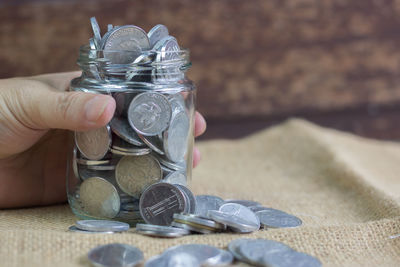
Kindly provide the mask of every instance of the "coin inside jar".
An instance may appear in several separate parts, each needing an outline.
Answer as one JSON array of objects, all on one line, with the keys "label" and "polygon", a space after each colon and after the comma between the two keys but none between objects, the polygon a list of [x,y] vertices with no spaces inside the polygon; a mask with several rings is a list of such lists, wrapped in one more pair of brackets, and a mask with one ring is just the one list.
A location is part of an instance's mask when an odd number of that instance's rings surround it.
[{"label": "coin inside jar", "polygon": [[153,156],[149,155],[145,155],[143,156],[125,156],[121,158],[116,167],[116,180],[121,190],[127,194],[137,198],[139,198],[142,192],[149,186],[161,180],[162,176],[162,171],[159,163]]},{"label": "coin inside jar", "polygon": [[109,149],[111,142],[111,135],[109,126],[105,126],[100,128],[83,132],[75,132],[75,141],[78,148],[82,155],[88,159],[93,160],[99,160],[103,158],[107,153]]},{"label": "coin inside jar", "polygon": [[85,212],[90,216],[101,218],[114,218],[118,213],[120,209],[120,200],[118,192],[116,188],[109,182],[103,178],[99,177],[92,177],[83,181],[80,187],[79,194],[79,199],[82,207]]}]

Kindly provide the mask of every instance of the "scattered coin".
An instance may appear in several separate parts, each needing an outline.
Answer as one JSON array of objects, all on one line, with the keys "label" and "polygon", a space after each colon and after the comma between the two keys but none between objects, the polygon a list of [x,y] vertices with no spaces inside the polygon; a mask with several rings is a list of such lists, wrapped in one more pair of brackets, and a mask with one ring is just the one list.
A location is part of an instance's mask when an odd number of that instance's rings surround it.
[{"label": "scattered coin", "polygon": [[145,155],[143,156],[125,156],[121,158],[117,165],[116,170],[116,180],[119,186],[123,192],[134,197],[139,198],[143,191],[149,186],[160,181],[162,177],[162,173],[161,168],[159,163],[153,156],[149,155]]},{"label": "scattered coin", "polygon": [[112,243],[113,244],[102,245],[95,248],[91,250],[88,254],[88,258],[93,265],[97,267],[132,267],[137,266],[143,262],[144,258],[143,253],[137,248],[126,244]]},{"label": "scattered coin", "polygon": [[257,215],[252,211],[248,208],[242,205],[235,203],[224,203],[218,210],[224,213],[234,215],[245,219],[258,225],[258,229],[260,226],[260,221]]},{"label": "scattered coin", "polygon": [[209,219],[203,218],[197,215],[191,214],[187,214],[181,213],[183,214],[174,214],[173,217],[175,222],[192,226],[192,227],[204,229],[211,231],[219,231],[226,230],[226,226],[224,225]]},{"label": "scattered coin", "polygon": [[150,186],[145,190],[141,196],[140,201],[140,212],[142,216],[146,223],[150,224],[161,225],[170,225],[173,220],[173,214],[178,213],[184,212],[188,207],[188,203],[184,193],[177,186],[167,183],[158,183]]},{"label": "scattered coin", "polygon": [[174,220],[171,224],[171,226],[188,230],[192,232],[204,234],[210,234],[214,233],[214,231],[203,228],[197,227],[195,227],[191,225],[187,224],[179,223],[175,221]]},{"label": "scattered coin", "polygon": [[257,202],[258,201],[244,200],[233,199],[229,199],[224,201],[227,203],[234,203],[239,204],[246,207],[259,206],[261,206],[261,203]]},{"label": "scattered coin", "polygon": [[256,213],[256,214],[259,218],[262,226],[269,228],[282,228],[297,227],[301,225],[302,221],[297,217],[293,215],[288,214],[282,211],[276,210],[261,210]]},{"label": "scattered coin", "polygon": [[129,224],[121,222],[116,221],[100,220],[80,220],[76,222],[75,226],[81,230],[97,232],[120,232],[129,230]]},{"label": "scattered coin", "polygon": [[147,136],[153,136],[163,132],[168,126],[171,118],[171,107],[166,97],[159,93],[147,92],[138,95],[133,99],[129,107],[128,114],[128,120],[133,129],[138,133]]},{"label": "scattered coin", "polygon": [[110,231],[98,232],[82,230],[78,228],[74,225],[73,225],[68,228],[68,231],[73,232],[88,234],[112,234],[115,232]]},{"label": "scattered coin", "polygon": [[100,160],[105,156],[109,149],[111,142],[111,135],[109,126],[105,126],[100,128],[83,132],[75,132],[75,142],[78,148],[82,155],[88,159],[93,160]]},{"label": "scattered coin", "polygon": [[246,218],[241,217],[234,215],[221,212],[219,211],[212,210],[208,211],[208,217],[209,217],[215,221],[226,225],[235,232],[246,233],[257,231],[259,229],[260,225],[253,221],[251,221]]},{"label": "scattered coin", "polygon": [[178,237],[189,234],[191,232],[190,231],[180,228],[178,228],[170,226],[164,226],[145,224],[137,224],[136,227],[136,232],[147,235],[159,237]]},{"label": "scattered coin", "polygon": [[219,210],[220,206],[224,205],[224,201],[223,199],[216,196],[208,195],[197,195],[199,196],[195,196],[196,200],[196,209],[195,214],[197,214],[203,217],[207,217],[208,214],[207,214],[209,210]]},{"label": "scattered coin", "polygon": [[84,180],[81,185],[79,191],[79,200],[81,204],[83,211],[87,213],[89,216],[101,218],[114,218],[118,214],[120,207],[120,200],[117,189],[111,183],[104,179],[99,177],[92,177]]}]

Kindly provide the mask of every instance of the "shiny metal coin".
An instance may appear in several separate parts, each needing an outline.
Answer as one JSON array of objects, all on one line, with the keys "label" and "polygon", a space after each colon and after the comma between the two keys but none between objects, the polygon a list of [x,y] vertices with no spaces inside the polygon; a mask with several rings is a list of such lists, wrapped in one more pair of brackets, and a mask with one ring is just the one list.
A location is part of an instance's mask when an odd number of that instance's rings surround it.
[{"label": "shiny metal coin", "polygon": [[276,210],[263,210],[256,212],[257,217],[258,216],[262,226],[269,228],[286,228],[297,227],[301,225],[302,225],[302,220],[297,217],[293,215],[288,214],[282,211]]},{"label": "shiny metal coin", "polygon": [[161,155],[164,155],[163,147],[162,142],[158,136],[146,136],[139,134],[138,135],[143,142],[152,150]]},{"label": "shiny metal coin", "polygon": [[82,155],[88,159],[93,160],[99,160],[103,158],[107,153],[109,149],[111,142],[111,134],[109,126],[105,126],[100,128],[83,132],[75,132],[75,142],[78,148]]},{"label": "shiny metal coin", "polygon": [[109,182],[103,178],[99,177],[91,177],[83,181],[80,187],[79,192],[79,200],[83,210],[85,212],[90,216],[101,218],[114,218],[118,213],[120,209],[120,200],[118,192],[116,188]]},{"label": "shiny metal coin", "polygon": [[183,111],[175,114],[172,118],[169,126],[167,130],[163,134],[163,138],[164,142],[163,144],[166,157],[170,160],[174,162],[179,162],[183,160],[186,154],[188,145],[188,141],[190,126],[190,122],[187,113]]},{"label": "shiny metal coin", "polygon": [[250,206],[249,209],[250,209],[254,212],[256,213],[256,212],[265,210],[270,211],[280,211],[276,209],[275,209],[262,206]]},{"label": "shiny metal coin", "polygon": [[155,60],[156,54],[154,51],[146,51],[141,54],[141,55],[137,57],[133,63],[132,62],[133,67],[126,71],[125,79],[128,81],[133,80],[131,81],[144,82],[150,82],[151,80],[151,69],[152,71],[151,63]]},{"label": "shiny metal coin", "polygon": [[272,240],[262,239],[252,239],[254,240],[249,240],[240,244],[236,251],[243,257],[242,260],[248,263],[258,265],[262,262],[264,257],[270,254],[280,253],[285,252],[289,252],[294,251],[290,247],[280,242]]},{"label": "shiny metal coin", "polygon": [[[170,173],[175,172],[175,170],[169,168],[161,164],[161,166],[160,164],[163,174],[164,177],[168,176]],[[164,182],[169,182],[167,181],[166,181]]]},{"label": "shiny metal coin", "polygon": [[201,266],[199,261],[194,256],[187,253],[174,253],[176,254],[166,255],[159,255],[151,258],[145,263],[144,267],[199,267]]},{"label": "shiny metal coin", "polygon": [[[163,182],[165,182],[173,184],[177,184],[185,186],[187,186],[187,178],[185,174],[179,171],[172,171],[168,173],[163,180]],[[162,165],[161,167],[164,173],[165,172]]]},{"label": "shiny metal coin", "polygon": [[88,259],[94,266],[99,267],[132,267],[137,266],[143,262],[144,258],[143,253],[137,248],[126,244],[112,243],[113,244],[102,245],[95,248],[91,250],[88,254]]},{"label": "shiny metal coin", "polygon": [[212,231],[225,230],[226,230],[226,226],[224,225],[209,219],[203,218],[199,216],[192,214],[187,214],[181,213],[183,214],[174,214],[173,219],[174,217],[174,221],[182,224],[186,224],[197,228],[200,228]]},{"label": "shiny metal coin", "polygon": [[145,155],[150,154],[151,150],[148,148],[136,148],[134,151],[133,149],[129,151],[112,148],[110,150],[112,154],[123,156],[141,156]]},{"label": "shiny metal coin", "polygon": [[203,264],[202,266],[226,266],[232,264],[232,263],[234,259],[233,254],[228,251],[222,249],[218,249],[220,253],[218,257],[215,257],[208,260],[204,263]]},{"label": "shiny metal coin", "polygon": [[261,260],[258,261],[258,265],[262,264],[262,266],[283,267],[290,267],[294,266],[303,267],[319,267],[323,264],[316,258],[308,254],[291,250],[292,251],[288,251],[264,255]]},{"label": "shiny metal coin", "polygon": [[174,162],[169,161],[169,160],[164,157],[160,156],[156,155],[158,156],[156,156],[160,163],[166,167],[173,170],[179,171],[186,172],[186,161]]},{"label": "shiny metal coin", "polygon": [[207,217],[208,214],[207,214],[209,210],[219,210],[220,207],[225,203],[223,199],[219,197],[210,195],[197,195],[199,196],[195,196],[196,202],[196,207],[195,214],[196,214],[203,217]]},{"label": "shiny metal coin", "polygon": [[224,213],[234,215],[240,217],[258,225],[258,229],[260,226],[260,221],[257,215],[252,211],[248,208],[242,205],[235,203],[224,203],[218,210]]},{"label": "shiny metal coin", "polygon": [[181,93],[177,93],[169,95],[167,97],[171,106],[172,111],[173,115],[178,113],[181,112],[186,112],[185,101],[185,100]]},{"label": "shiny metal coin", "polygon": [[[131,63],[144,51],[150,49],[150,43],[146,33],[140,28],[136,26],[132,25],[126,25],[114,29],[108,34],[107,38],[104,42],[104,57],[110,60],[114,64],[127,64]],[[119,53],[118,51],[124,51],[123,53]]]},{"label": "shiny metal coin", "polygon": [[74,146],[73,151],[72,160],[71,165],[72,163],[72,168],[74,176],[79,179],[80,177],[79,170],[77,162],[77,148],[78,147]]},{"label": "shiny metal coin", "polygon": [[240,217],[232,214],[229,214],[218,211],[213,210],[209,210],[211,211],[208,211],[208,217],[215,221],[226,225],[236,232],[245,233],[253,232],[259,230],[260,225],[253,221],[247,220],[247,218]]},{"label": "shiny metal coin", "polygon": [[133,145],[138,146],[143,146],[144,144],[136,133],[129,124],[128,120],[120,117],[115,117],[111,120],[110,124],[112,131],[118,136],[125,141]]},{"label": "shiny metal coin", "polygon": [[162,256],[167,256],[187,254],[192,256],[196,258],[200,264],[201,265],[205,265],[211,262],[218,260],[220,257],[221,253],[219,249],[213,246],[202,244],[183,244],[185,245],[181,245],[169,248],[170,249],[165,250]]},{"label": "shiny metal coin", "polygon": [[76,161],[78,164],[85,165],[99,165],[106,164],[110,163],[110,160],[88,160],[80,158],[77,158]]},{"label": "shiny metal coin", "polygon": [[171,119],[171,115],[172,111],[167,98],[163,95],[159,93],[147,92],[138,95],[133,99],[129,107],[128,112],[128,120],[130,125],[136,132],[146,136],[154,136],[159,134],[163,132],[169,125]]},{"label": "shiny metal coin", "polygon": [[112,145],[112,149],[121,151],[126,152],[130,152],[138,154],[139,153],[143,153],[147,154],[151,152],[152,151],[148,148],[137,146],[125,141],[122,139],[116,136],[114,136]]},{"label": "shiny metal coin", "polygon": [[174,221],[171,224],[171,226],[180,228],[184,229],[197,233],[206,234],[210,234],[215,233],[215,231],[209,230],[201,227],[197,227],[192,225],[181,223]]},{"label": "shiny metal coin", "polygon": [[100,220],[80,220],[75,223],[76,227],[82,230],[97,232],[121,232],[129,230],[130,226],[126,223],[116,221]]},{"label": "shiny metal coin", "polygon": [[89,165],[85,167],[89,170],[100,171],[111,171],[116,169],[116,166],[114,165]]},{"label": "shiny metal coin", "polygon": [[97,21],[95,17],[91,17],[90,20],[94,36],[94,40],[97,48],[99,45],[101,41],[101,37],[100,28]]},{"label": "shiny metal coin", "polygon": [[113,29],[113,25],[112,24],[108,24],[107,27],[107,31],[111,31]]},{"label": "shiny metal coin", "polygon": [[163,225],[170,225],[173,220],[173,214],[182,212],[188,209],[188,203],[184,193],[175,185],[167,183],[158,183],[150,186],[145,190],[141,196],[140,201],[140,212],[143,218],[148,224]]},{"label": "shiny metal coin", "polygon": [[150,47],[151,45],[152,49],[155,44],[156,43],[163,38],[168,36],[169,34],[168,28],[165,26],[161,24],[159,24],[155,26],[147,33],[150,43]]},{"label": "shiny metal coin", "polygon": [[160,165],[158,161],[151,155],[146,155],[142,156],[124,156],[118,163],[116,169],[116,180],[119,186],[123,192],[136,198],[140,198],[140,196],[145,189],[149,186],[160,181],[162,177],[162,173]]},{"label": "shiny metal coin", "polygon": [[235,258],[236,259],[240,261],[244,261],[244,257],[239,253],[239,247],[243,244],[253,241],[255,239],[239,238],[241,239],[236,239],[231,241],[228,245],[228,250]]},{"label": "shiny metal coin", "polygon": [[259,206],[261,206],[261,203],[257,202],[258,201],[245,200],[229,199],[224,201],[227,203],[234,203],[239,204],[246,207]]},{"label": "shiny metal coin", "polygon": [[190,231],[185,229],[168,226],[162,226],[146,224],[137,224],[136,227],[136,232],[147,235],[151,236],[160,237],[179,237],[181,236],[190,234]]},{"label": "shiny metal coin", "polygon": [[180,58],[179,55],[180,48],[177,41],[174,37],[170,36],[166,36],[155,43],[154,47],[153,45],[153,50],[158,51],[156,59],[157,62],[161,62],[169,60],[175,60]]},{"label": "shiny metal coin", "polygon": [[74,225],[68,228],[68,231],[73,232],[88,234],[112,234],[115,232],[110,231],[98,232],[82,230],[78,228]]},{"label": "shiny metal coin", "polygon": [[179,184],[175,184],[180,190],[184,192],[186,199],[187,197],[188,205],[188,209],[183,212],[188,213],[194,214],[193,213],[195,212],[196,208],[196,202],[194,194],[190,191],[190,189],[185,186]]}]

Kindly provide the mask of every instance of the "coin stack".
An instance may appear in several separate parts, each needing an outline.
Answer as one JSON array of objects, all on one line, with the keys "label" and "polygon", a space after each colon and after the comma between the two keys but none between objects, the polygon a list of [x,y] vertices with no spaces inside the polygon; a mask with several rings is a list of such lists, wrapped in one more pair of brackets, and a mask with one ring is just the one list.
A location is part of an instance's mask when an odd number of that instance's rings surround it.
[{"label": "coin stack", "polygon": [[[141,220],[140,201],[157,201],[148,195],[140,200],[146,189],[158,196],[162,192],[173,195],[166,201],[173,210],[175,201],[185,199],[187,206],[180,206],[180,212],[194,212],[195,205],[187,201],[190,197],[194,198],[186,187],[191,165],[191,157],[194,93],[182,85],[185,69],[181,67],[183,60],[181,50],[175,38],[169,35],[168,29],[163,25],[156,25],[147,33],[139,27],[131,25],[117,26],[108,25],[108,32],[101,36],[99,27],[95,18],[91,19],[94,36],[83,49],[87,55],[86,61],[81,59],[81,65],[90,71],[83,71],[84,75],[90,76],[86,83],[95,84],[100,89],[91,91],[71,81],[71,89],[112,95],[116,102],[116,112],[109,124],[101,128],[84,132],[75,132],[75,146],[73,151],[72,170],[78,182],[70,183],[69,201],[74,212],[82,218],[113,219],[134,223]],[[145,216],[156,217],[158,209],[141,210]],[[150,186],[159,183],[168,185],[155,187]]]}]

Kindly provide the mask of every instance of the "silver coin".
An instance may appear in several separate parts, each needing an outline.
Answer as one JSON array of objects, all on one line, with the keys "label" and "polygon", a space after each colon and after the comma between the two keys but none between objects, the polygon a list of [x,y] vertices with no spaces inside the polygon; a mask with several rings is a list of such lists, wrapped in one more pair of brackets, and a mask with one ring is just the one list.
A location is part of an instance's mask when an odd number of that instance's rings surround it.
[{"label": "silver coin", "polygon": [[[171,171],[168,175],[167,174],[163,180],[163,182],[165,182],[173,184],[177,184],[185,186],[187,186],[187,178],[185,174],[179,171]],[[164,172],[164,169],[163,170]]]},{"label": "silver coin", "polygon": [[145,155],[150,154],[151,150],[148,148],[138,148],[134,150],[133,149],[129,150],[129,151],[112,148],[110,150],[112,154],[123,156],[141,156]]},{"label": "silver coin", "polygon": [[116,136],[114,136],[112,144],[112,149],[121,151],[137,153],[146,151],[145,155],[146,154],[150,153],[152,151],[148,148],[142,147],[137,146],[125,141],[122,139]]},{"label": "silver coin", "polygon": [[179,59],[179,54],[180,48],[177,41],[174,37],[170,36],[167,36],[161,39],[154,45],[153,50],[154,50],[158,51],[156,59],[157,62],[161,62],[169,60],[174,60]]},{"label": "silver coin", "polygon": [[78,228],[74,225],[73,225],[68,228],[68,231],[73,232],[88,234],[112,234],[115,232],[110,231],[98,232],[82,230]]},{"label": "silver coin", "polygon": [[185,186],[178,184],[174,184],[180,189],[182,190],[187,198],[188,202],[188,209],[187,211],[183,211],[185,212],[193,214],[195,212],[196,208],[196,200],[194,195],[190,190],[190,189]]},{"label": "silver coin", "polygon": [[216,196],[208,195],[197,195],[199,196],[195,196],[196,200],[196,209],[195,214],[205,217],[207,217],[207,214],[209,210],[219,210],[220,207],[224,204],[224,200],[221,198]]},{"label": "silver coin", "polygon": [[261,206],[261,203],[257,202],[258,201],[246,200],[229,199],[224,201],[227,203],[234,203],[239,204],[246,207],[257,206]]},{"label": "silver coin", "polygon": [[218,210],[224,213],[234,215],[242,218],[247,220],[248,221],[258,225],[258,229],[260,226],[260,221],[257,215],[252,211],[248,208],[242,205],[235,203],[224,203]]},{"label": "silver coin", "polygon": [[127,119],[124,119],[120,117],[115,117],[111,120],[110,124],[112,131],[118,136],[125,141],[131,144],[138,146],[143,146],[144,144],[139,137],[135,131],[131,128]]},{"label": "silver coin", "polygon": [[182,171],[182,172],[186,173],[186,161],[174,162],[169,161],[169,160],[164,157],[160,156],[156,155],[158,156],[156,156],[160,163],[170,169],[178,171]]},{"label": "silver coin", "polygon": [[164,251],[163,256],[180,255],[182,255],[182,253],[191,255],[195,257],[201,265],[209,263],[218,260],[220,257],[221,253],[219,249],[213,246],[202,244],[183,244],[185,245],[181,245],[170,248]]},{"label": "silver coin", "polygon": [[113,25],[112,24],[108,24],[107,27],[107,31],[111,31],[113,29]]},{"label": "silver coin", "polygon": [[160,181],[162,177],[162,173],[160,165],[158,161],[151,155],[146,155],[142,156],[125,156],[121,158],[117,165],[116,170],[116,180],[119,186],[123,192],[136,198],[139,198],[143,191],[149,186]]},{"label": "silver coin", "polygon": [[269,254],[265,254],[262,258],[258,263],[264,266],[281,267],[290,267],[294,266],[299,267],[319,267],[323,264],[316,258],[312,256],[304,253],[291,250],[289,251],[285,251],[278,253]]},{"label": "silver coin", "polygon": [[140,201],[140,212],[143,218],[148,224],[163,225],[170,225],[173,220],[173,214],[178,213],[185,211],[188,207],[188,203],[183,192],[176,186],[171,184],[165,183],[158,183],[150,186],[145,190],[141,196]]},{"label": "silver coin", "polygon": [[88,170],[103,171],[111,171],[116,169],[116,166],[114,165],[90,165],[86,166]]},{"label": "silver coin", "polygon": [[185,253],[175,253],[177,254],[165,255],[159,255],[151,258],[145,263],[144,267],[199,267],[201,266],[198,260],[193,256],[189,254]]},{"label": "silver coin", "polygon": [[121,210],[126,211],[139,211],[139,202],[134,202],[122,203],[122,200],[121,202]]},{"label": "silver coin", "polygon": [[77,158],[76,161],[78,164],[85,165],[99,165],[106,164],[110,163],[110,160],[88,160],[80,158]]},{"label": "silver coin", "polygon": [[254,212],[256,213],[256,212],[264,210],[271,211],[279,211],[275,209],[262,206],[250,206],[249,209],[250,209]]},{"label": "silver coin", "polygon": [[239,253],[239,248],[242,244],[253,241],[254,239],[239,238],[239,239],[232,240],[228,245],[228,250],[236,259],[240,261],[244,261],[244,260],[243,256]]},{"label": "silver coin", "polygon": [[252,239],[254,240],[249,240],[240,244],[236,251],[240,253],[243,258],[241,259],[251,264],[255,264],[256,265],[262,262],[264,256],[271,254],[292,251],[290,247],[282,243],[273,240],[261,239]]},{"label": "silver coin", "polygon": [[88,159],[93,160],[99,160],[103,158],[107,153],[109,149],[111,142],[111,134],[109,126],[105,126],[100,128],[83,132],[75,132],[75,142],[78,148],[82,155]]},{"label": "silver coin", "polygon": [[112,243],[113,244],[102,245],[95,248],[91,250],[88,254],[88,258],[93,265],[97,267],[132,267],[137,266],[143,262],[144,258],[143,253],[137,248],[126,244]]},{"label": "silver coin", "polygon": [[[160,165],[163,172],[163,176],[165,177],[169,175],[171,173],[175,171],[175,170],[169,168],[161,164],[162,165]],[[169,181],[164,181],[167,182]]]},{"label": "silver coin", "polygon": [[[97,45],[98,45],[94,39],[92,38],[89,39],[89,44],[90,50],[97,50]],[[94,54],[91,54],[92,57]]]},{"label": "silver coin", "polygon": [[297,217],[293,215],[288,214],[282,211],[276,210],[271,211],[267,210],[261,210],[263,211],[259,211],[255,214],[259,217],[261,223],[264,227],[271,228],[286,228],[297,227],[301,225],[302,225],[302,221]]},{"label": "silver coin", "polygon": [[186,154],[188,145],[188,140],[190,127],[190,123],[188,115],[184,112],[180,112],[175,114],[172,118],[168,129],[164,132],[163,137],[164,143],[163,143],[166,156],[168,159],[174,162],[179,162],[183,160]]},{"label": "silver coin", "polygon": [[163,38],[168,36],[169,34],[168,28],[165,26],[161,24],[159,24],[155,26],[148,32],[148,37],[150,42],[150,46],[153,47],[155,44],[156,43]]},{"label": "silver coin", "polygon": [[129,230],[130,226],[126,223],[116,221],[100,220],[80,220],[75,223],[76,227],[82,230],[98,232],[121,232]]},{"label": "silver coin", "polygon": [[104,42],[104,57],[108,59],[115,64],[128,64],[133,62],[142,52],[150,49],[150,45],[149,40],[146,33],[140,28],[136,26],[132,25],[126,25],[114,29],[108,34],[107,38]]},{"label": "silver coin", "polygon": [[128,120],[131,126],[136,132],[146,136],[153,136],[163,132],[169,125],[171,117],[171,106],[170,106],[167,98],[163,95],[158,93],[149,92],[137,95],[132,101],[129,107],[128,114]]},{"label": "silver coin", "polygon": [[174,221],[180,223],[190,225],[195,227],[200,228],[206,229],[212,231],[222,230],[226,230],[226,226],[217,222],[192,214],[187,214],[181,213],[183,214],[174,214],[173,219],[174,217]]},{"label": "silver coin", "polygon": [[[155,60],[156,54],[156,53],[152,51],[145,51],[134,60],[132,68],[131,68],[127,71],[126,72],[125,79],[129,81],[130,80],[131,80],[136,76],[148,76],[150,79],[152,67],[149,65]],[[147,67],[146,69],[143,67]]]},{"label": "silver coin", "polygon": [[185,224],[174,221],[171,224],[171,226],[180,228],[184,229],[197,233],[206,234],[210,234],[215,233],[215,231],[209,230],[201,227],[197,227],[192,225]]},{"label": "silver coin", "polygon": [[101,41],[101,37],[100,28],[95,17],[91,17],[90,19],[93,32],[94,36],[94,40],[96,44],[96,48],[97,46],[98,48]]},{"label": "silver coin", "polygon": [[79,179],[80,177],[77,161],[77,148],[75,145],[73,149],[72,162],[72,168],[74,176]]},{"label": "silver coin", "polygon": [[164,155],[164,151],[162,150],[163,144],[162,146],[162,142],[158,136],[146,136],[139,134],[138,135],[143,142],[152,150],[161,155]]},{"label": "silver coin", "polygon": [[232,264],[232,263],[234,259],[233,254],[228,251],[222,249],[218,249],[220,253],[218,257],[215,257],[208,260],[204,263],[203,262],[202,266],[224,266]]},{"label": "silver coin", "polygon": [[190,234],[190,231],[180,228],[173,227],[169,226],[163,226],[144,224],[137,224],[136,227],[136,232],[141,233],[147,235],[159,237],[179,237],[181,236]]},{"label": "silver coin", "polygon": [[185,102],[184,98],[181,93],[177,93],[169,95],[167,97],[170,103],[173,115],[180,112],[186,112]]},{"label": "silver coin", "polygon": [[101,218],[114,218],[118,213],[120,209],[120,200],[118,192],[116,188],[111,183],[104,179],[99,177],[91,177],[84,180],[80,186],[79,191],[79,200],[83,210],[85,212],[90,216]]},{"label": "silver coin", "polygon": [[222,224],[224,224],[231,228],[233,231],[243,233],[247,233],[257,231],[259,228],[259,224],[257,224],[253,221],[250,221],[246,219],[248,218],[244,218],[231,214],[224,213],[219,211],[212,210],[208,211],[208,217],[209,217],[213,220]]}]

